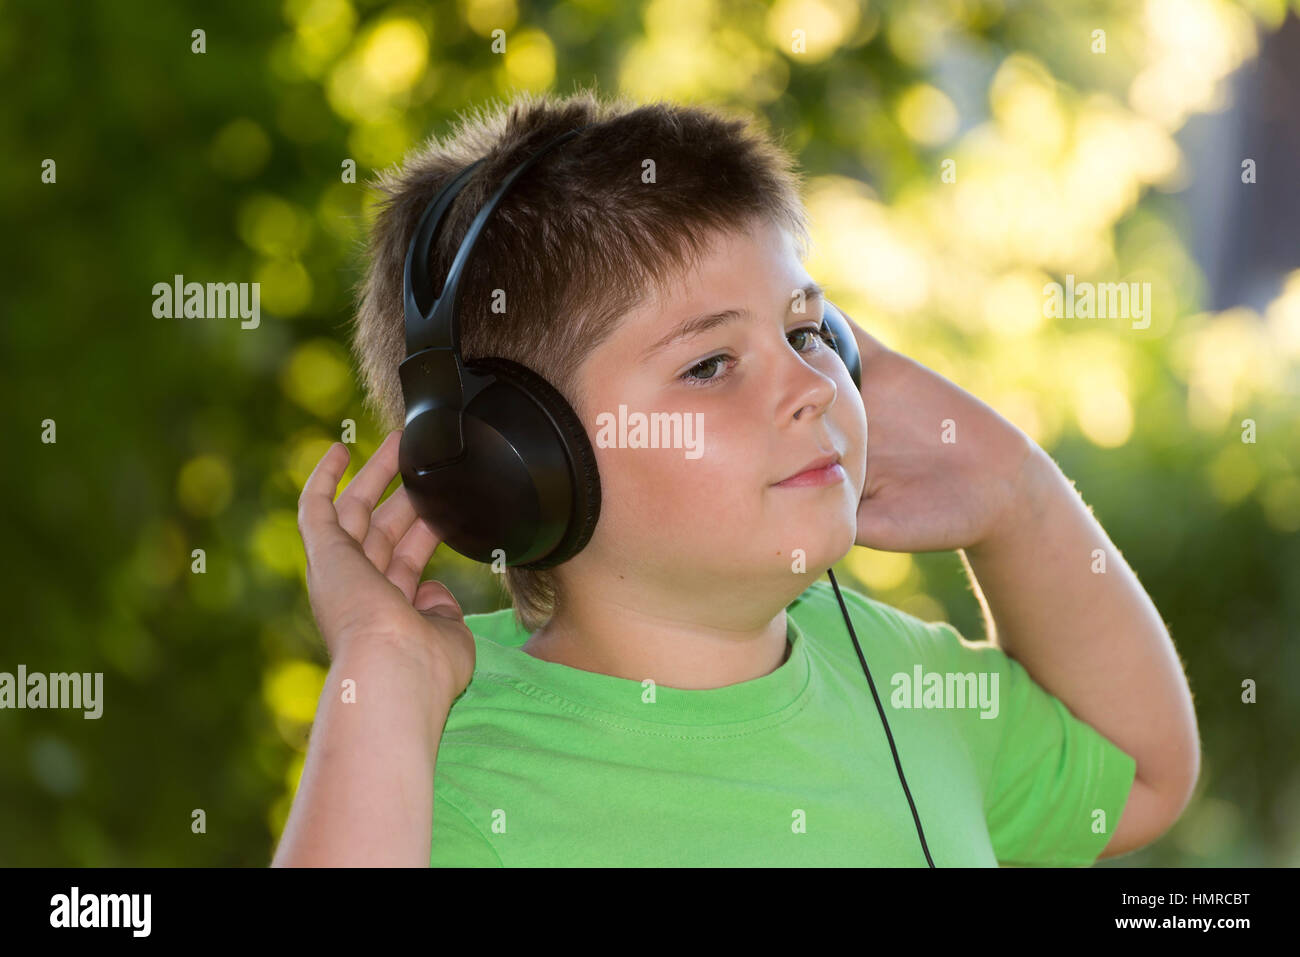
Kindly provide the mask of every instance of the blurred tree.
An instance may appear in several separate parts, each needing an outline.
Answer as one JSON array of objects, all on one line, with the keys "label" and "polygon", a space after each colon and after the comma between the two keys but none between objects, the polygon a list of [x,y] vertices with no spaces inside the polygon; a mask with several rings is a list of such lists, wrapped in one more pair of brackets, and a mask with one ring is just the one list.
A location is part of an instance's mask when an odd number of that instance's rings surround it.
[{"label": "blurred tree", "polygon": [[[515,89],[587,86],[748,110],[788,140],[805,167],[817,249],[808,269],[872,332],[979,395],[1029,432],[1061,462],[1154,597],[1186,661],[1206,750],[1198,799],[1165,840],[1111,866],[1300,863],[1297,709],[1300,493],[1294,425],[1300,338],[1300,274],[1281,275],[1268,301],[1207,300],[1207,285],[1188,248],[1187,159],[1174,138],[1192,115],[1220,107],[1230,77],[1289,12],[1281,1],[1159,0],[1071,5],[827,0],[534,3],[480,0],[422,5],[316,0],[227,8],[190,4],[53,6],[28,1],[7,5],[0,32],[9,95],[0,111],[6,275],[2,350],[15,452],[2,473],[8,627],[0,668],[105,673],[104,715],[91,723],[70,711],[13,711],[0,720],[1,863],[24,865],[265,865],[291,802],[326,662],[304,592],[295,500],[311,465],[352,420],[358,431],[347,481],[381,438],[364,412],[345,348],[361,241],[373,207],[363,183],[462,111]],[[846,582],[924,618],[946,618],[973,639],[983,627],[955,554],[897,555],[858,549],[842,563]],[[230,319],[157,319],[152,288],[175,278],[262,284],[262,320],[255,330]],[[1066,280],[1151,283],[1150,322],[1044,316],[1044,287]],[[484,568],[441,549],[432,566],[470,612],[501,606],[502,589]],[[1296,156],[1285,140],[1255,185],[1240,184],[1235,160],[1220,189],[1279,210],[1289,188],[1276,168]],[[1240,703],[1245,679],[1259,682],[1258,704]]]}]

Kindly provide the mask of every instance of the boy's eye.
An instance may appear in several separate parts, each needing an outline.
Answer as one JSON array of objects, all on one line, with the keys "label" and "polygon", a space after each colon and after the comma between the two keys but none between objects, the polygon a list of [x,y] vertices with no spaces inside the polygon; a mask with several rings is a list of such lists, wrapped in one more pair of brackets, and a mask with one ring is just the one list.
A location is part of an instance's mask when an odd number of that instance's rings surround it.
[{"label": "boy's eye", "polygon": [[[725,355],[717,355],[701,361],[679,377],[683,381],[694,387],[701,387],[719,382],[729,377],[731,373],[730,366],[720,374],[708,375],[701,374],[717,370],[719,363],[730,359]],[[832,339],[828,327],[824,324],[814,327],[804,327],[794,330],[787,334],[787,340],[797,340],[792,342],[797,351],[806,353],[815,351],[824,345],[832,347]]]},{"label": "boy's eye", "polygon": [[[817,327],[806,327],[795,330],[790,333],[789,336],[805,335],[828,346],[833,347],[833,339],[828,327],[824,323]],[[811,340],[805,339],[805,343]]]}]

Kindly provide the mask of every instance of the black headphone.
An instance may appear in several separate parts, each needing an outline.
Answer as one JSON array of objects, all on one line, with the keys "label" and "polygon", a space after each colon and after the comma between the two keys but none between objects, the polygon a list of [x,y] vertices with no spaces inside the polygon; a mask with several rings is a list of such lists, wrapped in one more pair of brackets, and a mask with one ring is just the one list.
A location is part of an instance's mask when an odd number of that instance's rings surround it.
[{"label": "black headphone", "polygon": [[[404,300],[406,355],[398,371],[407,414],[398,452],[402,481],[416,511],[455,552],[484,564],[504,555],[506,566],[544,570],[571,559],[587,545],[600,515],[601,489],[595,456],[585,429],[566,399],[544,378],[523,365],[501,357],[462,359],[455,303],[461,277],[488,220],[514,181],[546,152],[587,129],[583,125],[553,138],[508,174],[471,223],[436,297],[428,270],[435,235],[454,199],[484,160],[479,159],[454,176],[427,207],[418,222],[404,263]],[[824,321],[831,345],[844,361],[856,386],[861,389],[859,352],[849,324],[834,306],[824,301]],[[827,570],[877,704],[929,866],[934,867],[881,704],[832,570]]]}]

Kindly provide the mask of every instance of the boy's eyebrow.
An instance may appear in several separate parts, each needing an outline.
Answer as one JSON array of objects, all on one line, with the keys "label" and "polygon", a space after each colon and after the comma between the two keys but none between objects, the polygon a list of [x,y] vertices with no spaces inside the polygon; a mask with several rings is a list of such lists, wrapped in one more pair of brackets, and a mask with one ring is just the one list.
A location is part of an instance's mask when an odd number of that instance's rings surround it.
[{"label": "boy's eyebrow", "polygon": [[[748,309],[729,309],[724,311],[696,316],[686,320],[665,336],[648,347],[640,356],[643,360],[678,341],[696,336],[714,328],[752,315]],[[824,289],[814,281],[810,281],[800,289],[806,301],[817,301],[824,296]]]}]

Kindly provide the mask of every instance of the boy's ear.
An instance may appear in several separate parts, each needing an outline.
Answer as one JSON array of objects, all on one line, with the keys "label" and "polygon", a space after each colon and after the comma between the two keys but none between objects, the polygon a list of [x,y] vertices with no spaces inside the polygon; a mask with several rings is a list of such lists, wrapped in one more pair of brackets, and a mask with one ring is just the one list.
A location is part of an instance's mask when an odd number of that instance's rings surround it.
[{"label": "boy's ear", "polygon": [[861,360],[856,340],[849,322],[843,315],[828,299],[823,302],[824,321],[831,333],[835,349],[845,364],[856,387],[861,390]]}]

